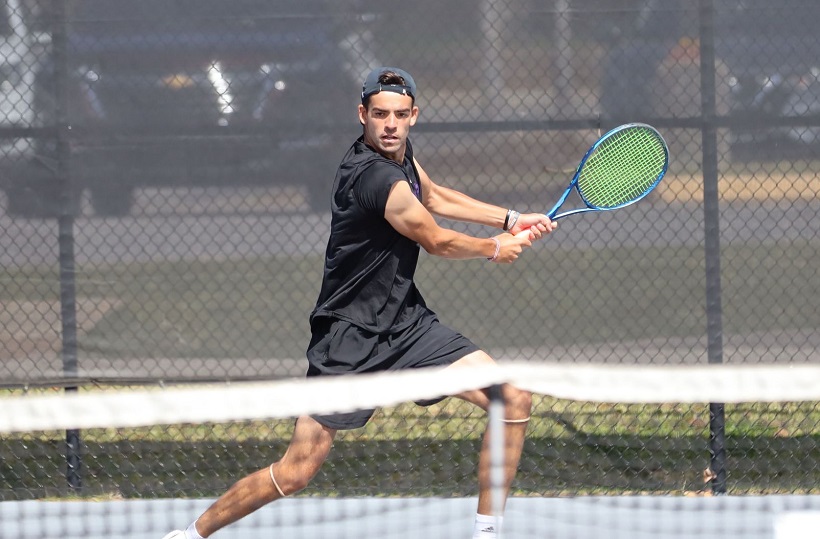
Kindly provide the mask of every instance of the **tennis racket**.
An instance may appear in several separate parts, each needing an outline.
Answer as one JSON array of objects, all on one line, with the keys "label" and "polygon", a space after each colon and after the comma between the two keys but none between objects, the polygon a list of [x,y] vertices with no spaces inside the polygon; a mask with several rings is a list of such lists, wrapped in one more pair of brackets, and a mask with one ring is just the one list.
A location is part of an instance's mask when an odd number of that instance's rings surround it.
[{"label": "tennis racket", "polygon": [[[657,130],[647,124],[631,123],[614,128],[602,136],[586,153],[577,168],[574,176],[566,190],[553,208],[546,214],[552,221],[582,212],[611,210],[627,206],[643,198],[656,187],[667,171],[669,158],[667,145]],[[585,206],[558,213],[573,189],[577,190]]]}]

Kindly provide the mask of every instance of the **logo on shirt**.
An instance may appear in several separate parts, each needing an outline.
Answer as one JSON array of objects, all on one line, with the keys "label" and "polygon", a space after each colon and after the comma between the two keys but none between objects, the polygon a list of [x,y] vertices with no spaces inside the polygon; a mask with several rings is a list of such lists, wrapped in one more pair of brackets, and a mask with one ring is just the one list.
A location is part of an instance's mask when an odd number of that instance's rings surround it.
[{"label": "logo on shirt", "polygon": [[420,199],[420,186],[418,182],[411,180],[413,179],[408,179],[408,181],[410,185],[412,191],[415,196]]}]

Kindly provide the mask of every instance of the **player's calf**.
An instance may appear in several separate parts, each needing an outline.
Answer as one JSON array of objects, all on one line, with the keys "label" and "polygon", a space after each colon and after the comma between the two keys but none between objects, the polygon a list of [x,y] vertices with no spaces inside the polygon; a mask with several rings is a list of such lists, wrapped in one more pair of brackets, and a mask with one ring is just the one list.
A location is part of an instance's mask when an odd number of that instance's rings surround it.
[{"label": "player's calf", "polygon": [[505,404],[505,415],[504,422],[507,424],[524,424],[529,421],[532,407],[532,394],[528,391],[522,390],[510,385],[503,386],[503,392]]}]

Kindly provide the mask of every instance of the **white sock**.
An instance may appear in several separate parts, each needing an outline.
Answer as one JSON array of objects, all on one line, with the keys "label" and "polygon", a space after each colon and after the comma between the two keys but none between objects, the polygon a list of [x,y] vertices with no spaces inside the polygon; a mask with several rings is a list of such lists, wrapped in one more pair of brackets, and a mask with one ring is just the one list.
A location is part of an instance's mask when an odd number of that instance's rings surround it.
[{"label": "white sock", "polygon": [[192,522],[184,532],[185,539],[205,539],[198,532],[195,526],[196,522]]},{"label": "white sock", "polygon": [[476,515],[473,539],[496,539],[499,535],[503,520],[502,516],[497,517],[478,514]]}]

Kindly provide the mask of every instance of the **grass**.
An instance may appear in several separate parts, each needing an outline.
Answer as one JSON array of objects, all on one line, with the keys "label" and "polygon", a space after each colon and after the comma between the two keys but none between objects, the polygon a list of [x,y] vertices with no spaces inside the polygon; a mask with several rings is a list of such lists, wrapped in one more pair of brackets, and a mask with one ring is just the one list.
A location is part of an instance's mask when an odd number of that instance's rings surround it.
[{"label": "grass", "polygon": [[[446,323],[462,329],[483,346],[545,347],[635,339],[702,336],[705,330],[704,260],[701,247],[620,248],[616,249],[533,251],[530,263],[503,267],[467,262],[452,274],[453,263],[423,257],[418,279],[424,295]],[[320,257],[124,265],[77,269],[77,292],[81,299],[116,298],[118,306],[80,339],[80,357],[124,357],[302,357],[307,340],[306,316],[313,304],[321,274]],[[704,490],[703,471],[709,466],[708,409],[704,406],[636,406],[569,403],[543,398],[538,402],[515,490],[518,495],[649,492],[690,493]],[[290,437],[291,421],[127,430],[83,431],[83,497],[214,496],[237,478],[278,458]],[[380,411],[366,429],[340,435],[331,458],[305,495],[474,495],[476,454],[485,419],[462,403],[447,401],[428,410],[410,406]],[[724,246],[722,264],[724,332],[736,334],[820,328],[820,275],[816,268],[820,246],[796,242],[786,245],[757,244]],[[815,403],[727,406],[728,483],[733,493],[817,492],[820,481],[820,414]],[[64,441],[61,432],[0,437],[0,500],[73,495],[64,488]],[[57,300],[59,293],[56,275],[48,269],[4,269],[0,300]]]},{"label": "grass", "polygon": [[[684,495],[704,491],[703,470],[709,466],[707,406],[690,405],[617,405],[567,402],[539,396],[515,487],[516,495],[539,496],[578,494],[662,493]],[[261,468],[282,454],[292,431],[291,420],[124,430],[89,430],[83,432],[83,498],[131,498],[216,496],[242,475]],[[340,434],[328,462],[304,494],[330,496],[474,496],[476,456],[486,418],[461,401],[449,400],[428,409],[407,405],[379,411],[366,429]],[[818,493],[820,469],[813,465],[820,456],[820,410],[813,403],[727,405],[729,484],[732,493]],[[0,500],[73,495],[62,484],[64,465],[62,433],[38,433],[4,438],[0,444]]]},{"label": "grass", "polygon": [[[418,276],[419,288],[446,324],[458,328],[486,348],[566,346],[587,343],[702,336],[706,328],[704,263],[702,247],[671,247],[533,251],[528,263],[504,267],[465,263],[454,274],[452,262],[423,257]],[[86,334],[79,336],[80,358],[259,358],[263,357],[302,358],[309,338],[307,316],[313,306],[321,277],[321,258],[310,256],[302,258],[282,257],[262,260],[159,263],[79,268],[76,287],[81,302],[101,298],[114,299],[119,307],[109,313]],[[731,335],[817,328],[820,324],[820,275],[816,268],[820,247],[805,241],[782,245],[732,245],[722,248],[723,330]],[[57,276],[49,270],[6,270],[0,299],[58,299]]]}]

